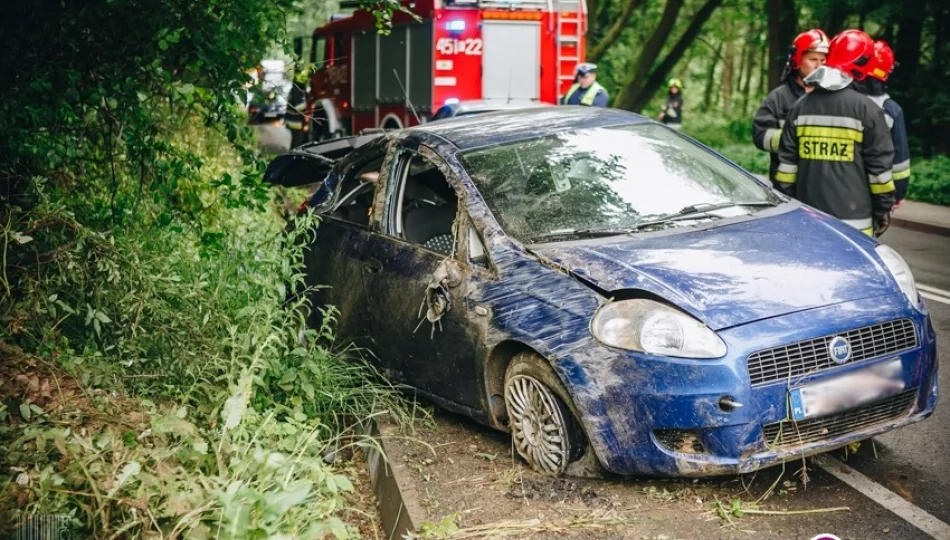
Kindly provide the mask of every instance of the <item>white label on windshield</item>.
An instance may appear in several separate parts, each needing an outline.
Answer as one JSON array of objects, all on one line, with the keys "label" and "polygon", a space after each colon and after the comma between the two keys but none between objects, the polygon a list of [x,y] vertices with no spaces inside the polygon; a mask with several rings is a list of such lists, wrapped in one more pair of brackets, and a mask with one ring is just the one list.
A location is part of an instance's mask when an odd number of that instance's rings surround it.
[{"label": "white label on windshield", "polygon": [[572,187],[569,178],[554,174],[553,177],[555,188],[558,193],[568,191]]}]

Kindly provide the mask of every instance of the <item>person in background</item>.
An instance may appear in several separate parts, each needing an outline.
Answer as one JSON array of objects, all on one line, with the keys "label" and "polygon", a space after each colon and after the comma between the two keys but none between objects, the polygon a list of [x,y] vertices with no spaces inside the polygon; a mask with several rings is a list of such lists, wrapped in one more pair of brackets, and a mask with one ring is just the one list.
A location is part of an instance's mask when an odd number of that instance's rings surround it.
[{"label": "person in background", "polygon": [[608,94],[606,90],[603,86],[596,82],[596,74],[597,68],[596,64],[588,63],[582,63],[577,66],[575,73],[575,82],[569,89],[562,99],[561,105],[575,105],[604,107],[608,107]]},{"label": "person in background", "polygon": [[873,39],[861,30],[847,30],[832,38],[825,64],[805,78],[805,84],[817,87],[803,96],[790,108],[779,145],[779,164],[775,178],[780,191],[822,211],[869,235],[880,236],[889,226],[895,188],[892,176],[894,149],[883,110],[856,89],[856,84],[867,79],[874,51]]},{"label": "person in background", "polygon": [[886,123],[889,129],[895,152],[893,169],[893,178],[895,186],[895,201],[894,209],[898,208],[905,198],[911,174],[911,163],[908,136],[903,111],[900,105],[887,94],[886,82],[897,65],[893,51],[889,45],[883,40],[877,40],[874,44],[874,55],[868,67],[868,78],[857,86],[858,90],[867,94],[870,99],[884,110]]},{"label": "person in background", "polygon": [[779,164],[778,149],[782,130],[789,110],[800,97],[812,90],[803,80],[823,64],[829,51],[829,39],[821,29],[812,29],[798,35],[794,40],[782,76],[782,84],[770,92],[763,102],[755,115],[753,123],[753,142],[757,148],[770,153],[769,180],[776,186],[775,175]]},{"label": "person in background", "polygon": [[671,78],[668,83],[668,94],[664,105],[659,114],[659,120],[668,125],[674,129],[682,130],[682,119],[683,97],[682,92],[683,88],[683,84],[681,80],[677,78]]}]

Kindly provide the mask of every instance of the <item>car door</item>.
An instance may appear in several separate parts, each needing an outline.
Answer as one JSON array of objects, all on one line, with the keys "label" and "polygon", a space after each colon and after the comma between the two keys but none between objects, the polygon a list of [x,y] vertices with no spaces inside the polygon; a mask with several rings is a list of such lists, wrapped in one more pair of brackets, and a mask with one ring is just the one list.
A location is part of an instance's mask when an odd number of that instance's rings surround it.
[{"label": "car door", "polygon": [[367,283],[370,313],[366,320],[377,343],[374,354],[389,358],[384,362],[395,367],[393,376],[426,393],[468,408],[481,408],[484,399],[477,359],[484,354],[480,344],[484,342],[485,324],[472,324],[476,306],[467,298],[474,269],[463,258],[467,250],[460,250],[460,223],[466,223],[458,179],[437,153],[427,147],[406,143],[396,149],[386,175],[385,200],[382,205],[379,233],[370,234],[363,246],[368,256],[363,270],[371,277]]},{"label": "car door", "polygon": [[312,288],[311,299],[313,310],[310,320],[311,326],[321,324],[324,319],[321,309],[331,307],[336,310],[334,330],[339,341],[365,345],[369,343],[365,319],[367,285],[363,271],[367,239],[370,235],[372,210],[379,185],[377,180],[389,146],[383,144],[374,144],[347,158],[348,164],[327,181],[323,189],[332,189],[332,195],[316,193],[312,199],[320,219],[314,240],[304,256],[306,271],[306,284]]}]

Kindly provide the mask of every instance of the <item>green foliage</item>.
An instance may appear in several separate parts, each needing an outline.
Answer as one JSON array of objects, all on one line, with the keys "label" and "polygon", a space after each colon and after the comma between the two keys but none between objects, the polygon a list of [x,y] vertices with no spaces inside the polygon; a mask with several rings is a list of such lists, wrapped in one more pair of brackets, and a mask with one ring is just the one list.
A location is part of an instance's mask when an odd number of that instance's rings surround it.
[{"label": "green foliage", "polygon": [[272,195],[260,181],[264,164],[253,145],[238,100],[248,79],[246,70],[257,63],[272,44],[284,41],[285,14],[293,12],[293,0],[219,0],[212,2],[132,0],[65,3],[43,1],[12,6],[7,16],[22,23],[5,34],[0,56],[0,117],[5,136],[0,142],[0,236],[3,264],[0,287],[0,365],[10,377],[44,366],[57,396],[62,396],[61,380],[80,398],[64,407],[49,407],[20,395],[0,405],[0,528],[14,522],[11,510],[71,516],[80,537],[170,537],[211,538],[352,537],[358,534],[339,519],[350,482],[322,459],[325,450],[356,434],[361,421],[383,409],[399,413],[406,405],[351,351],[333,351],[332,308],[323,327],[300,332],[307,304],[287,292],[302,290],[302,246],[316,234],[313,217],[303,216],[289,235],[269,203]]},{"label": "green foliage", "polygon": [[907,194],[908,199],[950,206],[950,157],[938,154],[931,159],[912,160],[912,175]]},{"label": "green foliage", "polygon": [[767,174],[770,160],[769,155],[755,147],[752,143],[752,119],[739,116],[728,118],[713,113],[690,116],[684,123],[683,131],[687,134],[720,153],[749,171],[758,174]]}]

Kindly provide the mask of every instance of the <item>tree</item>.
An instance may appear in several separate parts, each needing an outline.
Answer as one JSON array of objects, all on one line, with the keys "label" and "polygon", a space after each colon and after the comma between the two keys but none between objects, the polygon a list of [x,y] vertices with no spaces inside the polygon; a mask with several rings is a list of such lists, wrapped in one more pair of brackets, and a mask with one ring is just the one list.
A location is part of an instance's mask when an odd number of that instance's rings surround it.
[{"label": "tree", "polygon": [[696,39],[705,23],[716,9],[722,4],[722,0],[707,0],[690,20],[686,29],[661,62],[654,67],[656,61],[670,37],[677,17],[684,4],[684,0],[667,0],[659,23],[638,56],[633,69],[628,75],[614,102],[615,107],[633,111],[640,111],[658,90],[689,47]]},{"label": "tree", "polygon": [[769,60],[768,69],[768,82],[769,88],[777,87],[781,81],[781,74],[787,60],[789,48],[794,38],[798,24],[798,18],[794,0],[767,0]]},{"label": "tree", "polygon": [[592,46],[587,56],[589,61],[595,63],[599,61],[610,46],[614,44],[620,36],[624,28],[628,25],[633,14],[637,7],[642,4],[643,0],[624,0],[623,8],[620,15],[607,31],[605,35]]}]

